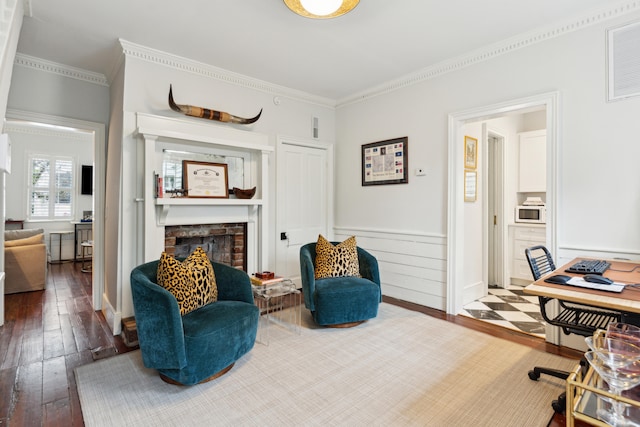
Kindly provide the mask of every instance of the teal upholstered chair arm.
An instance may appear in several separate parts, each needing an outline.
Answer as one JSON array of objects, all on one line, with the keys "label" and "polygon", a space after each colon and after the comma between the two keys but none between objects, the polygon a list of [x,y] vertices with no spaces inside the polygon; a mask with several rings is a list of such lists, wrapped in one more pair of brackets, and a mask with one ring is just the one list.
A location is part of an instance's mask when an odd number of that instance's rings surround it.
[{"label": "teal upholstered chair arm", "polygon": [[305,303],[305,307],[314,312],[315,309],[313,301],[313,295],[315,291],[315,274],[314,270],[315,252],[315,247],[316,243],[310,243],[301,247],[300,252],[301,281],[304,299]]},{"label": "teal upholstered chair arm", "polygon": [[359,269],[361,276],[370,280],[380,286],[380,277],[378,263],[376,258],[368,252],[359,247],[357,249],[358,253],[359,265]]},{"label": "teal upholstered chair arm", "polygon": [[[156,278],[158,261],[153,261],[135,268],[131,274],[131,280],[132,294],[135,310],[136,325],[145,366],[160,369],[180,369],[187,365],[182,319],[176,299],[170,292],[156,284]],[[158,335],[163,335],[166,339],[158,340]]]},{"label": "teal upholstered chair arm", "polygon": [[[374,283],[379,287],[381,287],[380,277],[378,263],[376,258],[368,252],[359,247],[357,249],[358,252],[359,266],[360,273],[362,277],[370,280]],[[380,290],[380,301],[382,301],[382,293]]]},{"label": "teal upholstered chair arm", "polygon": [[212,262],[216,279],[216,283],[218,290],[218,300],[235,301],[240,301],[252,304],[254,301],[249,276],[243,271],[220,263]]}]

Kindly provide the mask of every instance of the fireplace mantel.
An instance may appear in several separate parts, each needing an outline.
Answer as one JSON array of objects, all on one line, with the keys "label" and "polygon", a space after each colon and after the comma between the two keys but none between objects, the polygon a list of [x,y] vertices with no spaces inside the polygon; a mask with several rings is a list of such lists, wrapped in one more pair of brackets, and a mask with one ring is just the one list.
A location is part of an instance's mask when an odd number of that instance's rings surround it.
[{"label": "fireplace mantel", "polygon": [[264,203],[261,199],[222,199],[172,198],[159,198],[154,201],[157,207],[157,221],[159,225],[165,225],[172,206],[216,206],[220,207],[227,206],[251,206],[255,207],[260,206]]},{"label": "fireplace mantel", "polygon": [[[251,271],[263,271],[263,258],[268,246],[267,216],[268,210],[265,205],[268,198],[269,155],[275,150],[268,143],[268,136],[260,133],[235,129],[199,119],[166,117],[140,113],[136,113],[137,135],[143,144],[144,156],[144,184],[143,193],[135,200],[144,207],[143,245],[145,262],[159,258],[158,248],[164,247],[164,229],[166,225],[178,225],[235,222],[247,222],[247,268]],[[174,149],[224,155],[241,155],[250,161],[245,165],[244,188],[258,187],[255,199],[216,199],[155,197],[155,174],[162,170],[163,149]]]}]

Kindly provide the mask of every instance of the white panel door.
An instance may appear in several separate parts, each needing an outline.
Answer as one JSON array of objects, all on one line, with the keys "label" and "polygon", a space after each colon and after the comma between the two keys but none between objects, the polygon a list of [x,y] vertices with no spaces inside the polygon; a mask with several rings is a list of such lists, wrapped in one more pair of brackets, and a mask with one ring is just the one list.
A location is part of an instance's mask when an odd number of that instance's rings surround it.
[{"label": "white panel door", "polygon": [[277,224],[276,241],[276,273],[292,279],[300,287],[299,251],[301,246],[310,242],[316,242],[319,233],[330,238],[329,230],[331,198],[328,157],[329,158],[327,146],[318,147],[303,143],[282,139],[277,152],[277,207],[276,220]]}]

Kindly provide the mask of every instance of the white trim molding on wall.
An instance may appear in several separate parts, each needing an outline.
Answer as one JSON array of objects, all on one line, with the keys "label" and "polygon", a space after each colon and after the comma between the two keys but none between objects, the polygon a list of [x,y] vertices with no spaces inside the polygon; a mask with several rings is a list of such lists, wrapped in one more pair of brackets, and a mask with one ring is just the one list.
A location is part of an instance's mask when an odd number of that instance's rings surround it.
[{"label": "white trim molding on wall", "polygon": [[200,75],[239,86],[268,93],[280,97],[293,99],[312,104],[333,108],[336,104],[334,100],[267,82],[197,61],[140,45],[119,38],[122,51],[125,56],[173,68],[182,71]]},{"label": "white trim molding on wall", "polygon": [[383,295],[441,310],[445,310],[446,304],[446,259],[447,253],[446,236],[416,232],[355,227],[334,227],[335,241],[342,241],[351,236],[356,236],[357,245],[371,253],[378,261]]}]

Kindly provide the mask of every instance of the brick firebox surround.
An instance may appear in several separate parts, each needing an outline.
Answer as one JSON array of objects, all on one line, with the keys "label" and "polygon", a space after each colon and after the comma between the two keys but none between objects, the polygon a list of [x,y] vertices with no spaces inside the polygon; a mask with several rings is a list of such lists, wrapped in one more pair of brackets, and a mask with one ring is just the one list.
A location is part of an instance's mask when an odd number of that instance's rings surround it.
[{"label": "brick firebox surround", "polygon": [[165,226],[165,251],[180,259],[186,257],[200,245],[207,254],[210,260],[242,269],[247,270],[246,260],[247,256],[246,239],[247,223],[228,223],[224,224],[206,224]]}]

